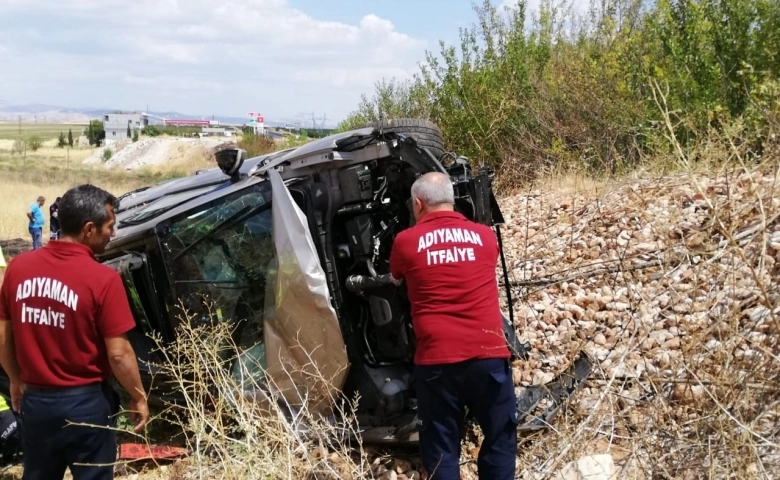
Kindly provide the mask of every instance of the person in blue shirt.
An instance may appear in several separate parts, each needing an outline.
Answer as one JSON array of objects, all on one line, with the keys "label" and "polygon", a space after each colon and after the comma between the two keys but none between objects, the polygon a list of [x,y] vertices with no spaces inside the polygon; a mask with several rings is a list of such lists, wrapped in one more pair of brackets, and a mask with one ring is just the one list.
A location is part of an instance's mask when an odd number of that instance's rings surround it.
[{"label": "person in blue shirt", "polygon": [[43,196],[39,196],[36,202],[31,205],[27,215],[29,219],[28,230],[32,237],[33,249],[34,250],[42,247],[42,232],[45,221],[45,217],[42,208],[45,203],[45,199]]}]

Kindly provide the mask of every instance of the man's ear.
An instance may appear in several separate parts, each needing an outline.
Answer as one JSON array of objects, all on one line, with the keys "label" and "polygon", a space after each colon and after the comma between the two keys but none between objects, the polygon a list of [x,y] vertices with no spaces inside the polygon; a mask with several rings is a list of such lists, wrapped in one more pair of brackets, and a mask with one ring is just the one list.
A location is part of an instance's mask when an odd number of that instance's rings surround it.
[{"label": "man's ear", "polygon": [[95,224],[93,223],[95,222],[87,222],[82,229],[82,233],[86,239],[90,237],[95,233],[97,229]]}]

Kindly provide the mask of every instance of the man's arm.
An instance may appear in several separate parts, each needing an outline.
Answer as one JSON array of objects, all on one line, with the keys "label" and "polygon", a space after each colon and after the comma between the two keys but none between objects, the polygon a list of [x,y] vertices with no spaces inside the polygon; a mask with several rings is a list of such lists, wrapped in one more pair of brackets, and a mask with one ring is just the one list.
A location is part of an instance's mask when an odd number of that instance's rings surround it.
[{"label": "man's arm", "polygon": [[112,272],[111,278],[106,283],[100,303],[100,310],[96,320],[98,329],[104,339],[109,365],[116,379],[132,398],[130,406],[135,423],[134,431],[137,433],[143,430],[148,420],[149,413],[145,393],[141,381],[135,354],[126,334],[134,327],[135,323],[123,285],[121,278],[116,272]]},{"label": "man's arm", "polygon": [[135,419],[135,425],[134,432],[138,433],[143,430],[148,420],[149,412],[145,393],[141,380],[136,357],[126,334],[104,338],[110,367],[117,380],[132,398],[131,406]]},{"label": "man's arm", "polygon": [[392,247],[389,261],[391,273],[391,281],[397,286],[402,283],[404,275],[404,262],[402,256],[402,243],[403,239],[402,234],[397,235]]}]

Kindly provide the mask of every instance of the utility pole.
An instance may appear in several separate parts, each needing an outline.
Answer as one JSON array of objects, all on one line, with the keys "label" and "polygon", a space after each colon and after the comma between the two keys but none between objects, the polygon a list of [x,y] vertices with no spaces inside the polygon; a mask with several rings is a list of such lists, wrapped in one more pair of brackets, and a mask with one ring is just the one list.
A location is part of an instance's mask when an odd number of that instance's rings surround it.
[{"label": "utility pole", "polygon": [[20,136],[22,131],[21,129],[21,126],[22,118],[20,114],[18,117],[19,132]]}]

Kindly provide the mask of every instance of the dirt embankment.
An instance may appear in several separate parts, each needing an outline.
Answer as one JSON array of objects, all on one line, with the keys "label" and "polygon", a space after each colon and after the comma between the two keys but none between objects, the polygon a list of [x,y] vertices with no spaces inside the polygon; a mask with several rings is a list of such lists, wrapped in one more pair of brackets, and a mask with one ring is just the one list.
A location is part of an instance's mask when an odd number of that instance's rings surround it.
[{"label": "dirt embankment", "polygon": [[[208,162],[213,154],[214,150],[234,143],[234,139],[222,137],[202,138],[154,137],[152,138],[145,138],[135,142],[127,140],[118,141],[98,150],[83,162],[87,164],[98,164],[102,163],[107,167],[116,167],[131,170],[147,167],[157,167],[168,164]],[[109,150],[112,154],[107,160],[104,158],[105,150]]]}]

